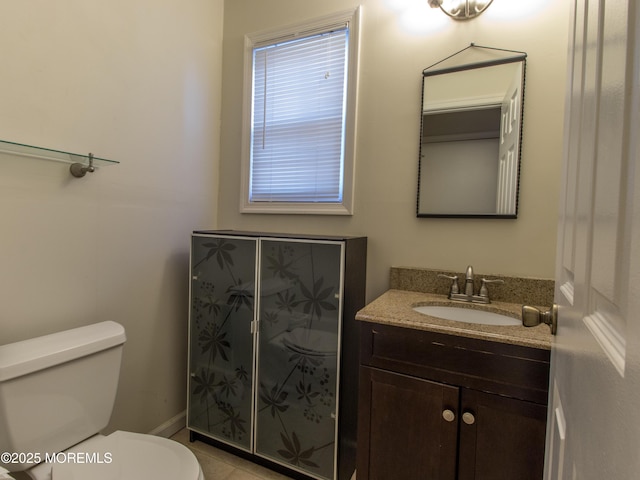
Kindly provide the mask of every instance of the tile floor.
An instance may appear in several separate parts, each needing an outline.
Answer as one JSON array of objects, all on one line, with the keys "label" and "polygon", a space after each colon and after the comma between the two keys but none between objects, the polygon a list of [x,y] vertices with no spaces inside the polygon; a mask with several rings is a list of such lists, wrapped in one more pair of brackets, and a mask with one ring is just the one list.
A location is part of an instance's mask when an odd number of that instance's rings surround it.
[{"label": "tile floor", "polygon": [[291,478],[267,469],[263,467],[197,440],[193,443],[189,442],[189,435],[188,430],[184,429],[173,435],[173,439],[185,445],[193,451],[199,461],[206,480],[288,480]]},{"label": "tile floor", "polygon": [[[200,441],[190,442],[187,429],[183,429],[171,437],[171,438],[187,446],[196,456],[200,464],[204,474],[205,480],[291,480],[290,477],[278,473]],[[355,472],[350,480],[356,480]]]}]

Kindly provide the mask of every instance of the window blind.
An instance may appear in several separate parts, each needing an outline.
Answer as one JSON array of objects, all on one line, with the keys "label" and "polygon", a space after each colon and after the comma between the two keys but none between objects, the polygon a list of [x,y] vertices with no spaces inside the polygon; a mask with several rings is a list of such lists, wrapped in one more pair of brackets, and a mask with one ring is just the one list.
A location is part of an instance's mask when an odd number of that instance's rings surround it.
[{"label": "window blind", "polygon": [[339,30],[310,36],[254,49],[251,150],[250,202],[313,202],[338,203],[342,201],[345,130],[346,88],[348,57],[348,27]]}]

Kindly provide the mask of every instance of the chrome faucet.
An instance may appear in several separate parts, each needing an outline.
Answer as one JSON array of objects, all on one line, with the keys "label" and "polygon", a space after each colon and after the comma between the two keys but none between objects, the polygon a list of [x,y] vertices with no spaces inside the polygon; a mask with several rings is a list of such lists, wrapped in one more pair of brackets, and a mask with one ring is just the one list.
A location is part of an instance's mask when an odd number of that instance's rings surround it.
[{"label": "chrome faucet", "polygon": [[473,268],[470,264],[466,269],[465,280],[465,295],[468,299],[469,298],[473,297],[474,281],[474,277]]},{"label": "chrome faucet", "polygon": [[448,296],[448,298],[452,300],[473,303],[479,303],[486,304],[491,303],[487,286],[490,283],[504,283],[504,281],[500,279],[490,279],[482,278],[481,285],[478,295],[474,294],[474,275],[473,268],[470,264],[466,269],[465,278],[465,284],[464,293],[460,293],[457,275],[451,276],[443,274],[438,274],[438,277],[442,278],[446,278],[452,281]]}]

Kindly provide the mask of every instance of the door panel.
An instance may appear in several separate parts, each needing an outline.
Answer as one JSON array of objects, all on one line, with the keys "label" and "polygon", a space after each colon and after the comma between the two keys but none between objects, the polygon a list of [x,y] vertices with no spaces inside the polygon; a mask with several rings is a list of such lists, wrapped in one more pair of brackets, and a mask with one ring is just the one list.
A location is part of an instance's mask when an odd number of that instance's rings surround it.
[{"label": "door panel", "polygon": [[335,465],[339,349],[340,344],[343,247],[341,243],[326,243],[261,239],[261,248],[258,353],[258,393],[256,419],[256,454],[318,478],[333,478]]},{"label": "door panel", "polygon": [[566,104],[564,157],[564,190],[561,200],[559,230],[557,265],[563,267],[558,269],[557,277],[564,300],[556,299],[558,305],[572,305],[574,300],[575,262],[575,249],[577,222],[577,183],[579,172],[579,145],[580,123],[582,115],[582,98],[584,90],[583,75],[585,44],[584,34],[586,29],[584,23],[586,18],[584,2],[572,1],[573,11],[575,19],[570,30],[570,52],[568,60],[569,69],[568,74],[569,79]]},{"label": "door panel", "polygon": [[460,424],[460,460],[458,480],[540,480],[543,475],[545,432],[546,424],[546,406],[463,388],[462,394],[461,409],[462,420]]},{"label": "door panel", "polygon": [[253,368],[253,335],[251,329],[254,313],[257,243],[256,239],[245,239],[209,236],[193,236],[192,241],[192,266],[190,320],[190,360],[188,427],[250,452],[252,445],[252,387],[254,375]]},{"label": "door panel", "polygon": [[[458,416],[459,388],[373,368],[361,367],[361,384],[367,386],[365,398],[361,397],[362,404],[372,406],[367,415],[359,417],[368,424],[369,435],[359,441],[359,448],[365,448],[363,441],[368,443],[368,465],[361,465],[367,470],[361,474],[370,480],[408,479],[441,480],[454,480],[456,476],[456,455]],[[443,417],[444,410],[449,410],[452,416],[448,422]]]},{"label": "door panel", "polygon": [[521,93],[522,89],[522,72],[518,70],[505,95],[501,108],[501,127],[499,151],[498,186],[496,211],[498,215],[503,214],[513,214],[516,210],[516,201],[517,197],[515,190],[518,184],[518,171],[520,147],[519,143],[521,128],[521,115],[520,111],[522,103]]},{"label": "door panel", "polygon": [[585,323],[621,375],[625,372],[625,320],[621,308],[627,288],[627,272],[628,258],[625,245],[626,227],[623,221],[626,205],[626,182],[628,165],[625,141],[626,94],[627,71],[626,66],[626,39],[628,35],[626,20],[629,10],[625,2],[617,1],[591,7],[592,16],[598,15],[597,35],[601,38],[600,48],[596,55],[600,55],[600,86],[598,96],[596,149],[592,206],[592,224],[591,228],[592,244],[589,261],[591,274],[588,282],[589,294]]}]

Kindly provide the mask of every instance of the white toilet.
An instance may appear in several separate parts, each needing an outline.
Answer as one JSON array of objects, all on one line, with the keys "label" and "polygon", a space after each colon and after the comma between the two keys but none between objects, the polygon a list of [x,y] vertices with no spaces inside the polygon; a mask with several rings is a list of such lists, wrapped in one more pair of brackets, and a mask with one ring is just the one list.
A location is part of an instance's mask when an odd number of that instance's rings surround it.
[{"label": "white toilet", "polygon": [[0,459],[0,471],[21,472],[36,480],[204,480],[203,473],[193,453],[186,447],[169,439],[148,435],[119,431],[106,436],[98,433],[108,425],[116,395],[123,346],[126,340],[124,328],[115,322],[104,322],[11,344],[0,346]]}]

